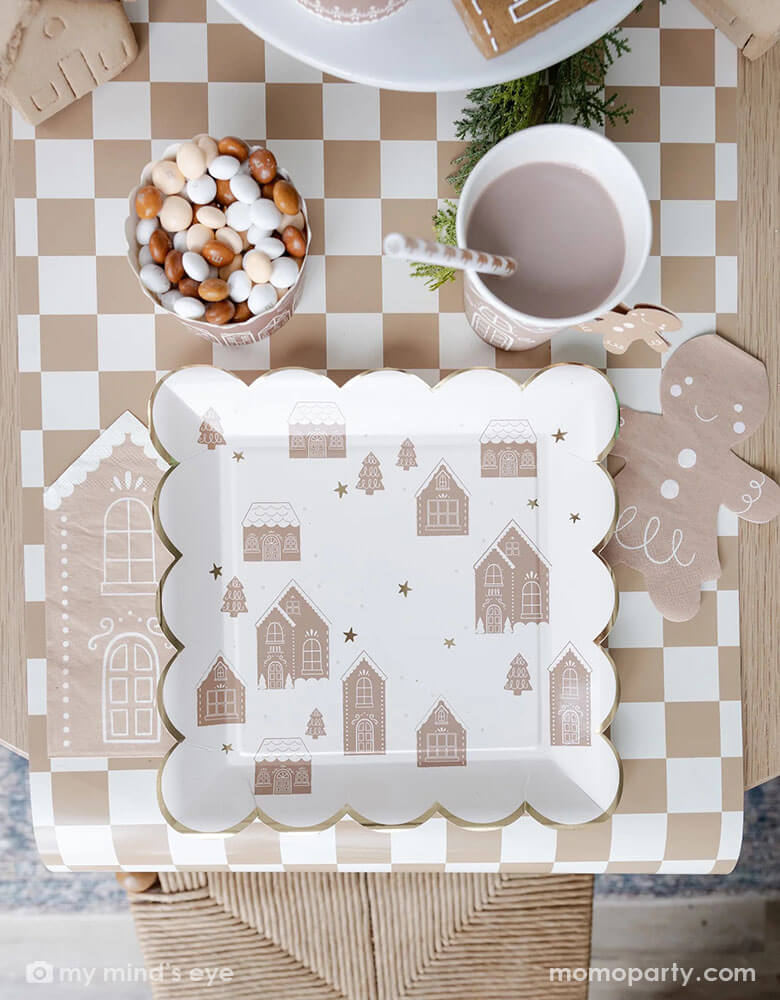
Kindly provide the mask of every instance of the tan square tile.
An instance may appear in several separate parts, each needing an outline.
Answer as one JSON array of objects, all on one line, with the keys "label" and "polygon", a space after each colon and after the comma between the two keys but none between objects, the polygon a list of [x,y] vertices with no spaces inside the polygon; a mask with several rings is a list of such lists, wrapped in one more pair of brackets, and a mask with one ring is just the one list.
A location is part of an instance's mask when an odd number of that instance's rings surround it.
[{"label": "tan square tile", "polygon": [[92,138],[93,132],[92,103],[92,95],[88,94],[77,100],[49,119],[36,127],[35,132],[36,138],[55,138],[59,139],[84,138]]},{"label": "tan square tile", "polygon": [[150,857],[166,858],[170,850],[167,837],[167,829],[164,824],[144,824],[122,825],[112,824],[111,833],[114,847],[119,864],[127,866],[138,865],[148,865]]},{"label": "tan square tile", "polygon": [[720,752],[720,718],[718,702],[670,702],[665,704],[667,757],[701,757],[718,756]]},{"label": "tan square tile", "polygon": [[97,432],[93,430],[68,430],[62,431],[52,430],[43,432],[44,472],[44,482],[46,486],[51,485],[61,474],[97,437]]},{"label": "tan square tile", "polygon": [[250,385],[264,372],[260,370],[242,370],[244,369],[232,373],[246,385]]},{"label": "tan square tile", "polygon": [[724,337],[733,341],[737,340],[738,334],[738,317],[736,313],[716,313],[716,331]]},{"label": "tan square tile", "polygon": [[575,861],[600,861],[608,859],[611,841],[611,819],[600,822],[594,822],[577,829],[558,829],[557,838],[555,862]]},{"label": "tan square tile", "polygon": [[269,141],[276,139],[323,139],[322,102],[322,86],[317,84],[269,83],[265,86],[266,104],[266,133]]},{"label": "tan square tile", "polygon": [[270,338],[270,368],[279,368],[287,366],[302,367],[321,370],[326,368],[326,333],[325,316],[320,314],[298,314],[293,316],[288,323]]},{"label": "tan square tile", "polygon": [[663,626],[664,646],[717,646],[717,594],[713,591],[704,591],[701,595],[701,606],[695,617],[688,622],[672,622],[664,619]]},{"label": "tan square tile", "polygon": [[23,544],[42,544],[44,535],[43,524],[43,508],[42,491],[37,488],[26,487],[22,491],[22,510]]},{"label": "tan square tile", "polygon": [[140,421],[146,422],[149,397],[156,382],[155,372],[99,372],[100,410],[101,427],[106,427],[122,413],[129,409]]},{"label": "tan square tile", "polygon": [[34,140],[14,140],[13,147],[14,195],[18,198],[36,197],[36,181],[35,144]]},{"label": "tan square tile", "polygon": [[723,536],[718,538],[718,549],[722,572],[717,584],[718,590],[739,590],[738,536]]},{"label": "tan square tile", "polygon": [[[648,346],[644,341],[635,341],[623,355],[607,353],[607,367],[619,369],[626,368],[657,369],[661,367],[661,355]],[[644,589],[644,584],[639,587],[634,589]],[[628,568],[622,567],[621,571]],[[616,573],[619,568],[615,567]]]},{"label": "tan square tile", "polygon": [[664,700],[664,677],[663,650],[659,648],[634,648],[609,650],[617,670],[620,683],[620,702],[660,702]]},{"label": "tan square tile", "polygon": [[506,351],[499,349],[495,349],[495,363],[497,369],[514,369],[535,370],[549,365],[551,361],[551,348],[550,343],[546,342],[532,349],[523,351]]},{"label": "tan square tile", "polygon": [[245,864],[281,864],[281,852],[278,832],[258,823],[252,823],[237,834],[225,840],[225,847],[228,864],[238,866]]},{"label": "tan square tile", "polygon": [[679,312],[714,312],[715,304],[715,257],[676,257],[668,256],[661,258],[661,289],[662,301],[667,308]]},{"label": "tan square tile", "polygon": [[341,864],[389,864],[391,860],[391,841],[389,832],[366,828],[355,822],[345,820],[336,824],[335,831],[337,861]]},{"label": "tan square tile", "polygon": [[382,216],[382,233],[396,232],[407,233],[417,233],[424,235],[432,234],[432,219],[437,209],[437,203],[435,199],[383,199],[381,204]]},{"label": "tan square tile", "polygon": [[652,231],[650,253],[651,256],[660,256],[660,228],[661,206],[660,200],[649,200],[651,215]]},{"label": "tan square tile", "polygon": [[328,312],[370,312],[377,313],[382,311],[381,257],[375,256],[334,256],[326,258],[326,302]]},{"label": "tan square tile", "polygon": [[41,378],[40,373],[35,372],[19,373],[19,381],[20,403],[19,409],[20,427],[24,430],[31,429],[35,430],[40,429],[42,420],[41,407]]},{"label": "tan square tile", "polygon": [[128,197],[131,190],[138,184],[142,168],[152,159],[151,142],[147,140],[94,140],[93,153],[95,196],[101,198]]},{"label": "tan square tile", "polygon": [[651,27],[655,28],[659,27],[660,19],[660,7],[659,0],[645,0],[638,7],[621,22],[623,27]]},{"label": "tan square tile", "polygon": [[465,829],[448,822],[447,829],[446,858],[447,862],[452,864],[456,863],[499,862],[501,858],[501,829],[489,830]]},{"label": "tan square tile", "polygon": [[120,75],[115,78],[117,82],[145,82],[149,80],[150,73],[149,52],[149,28],[147,23],[135,22],[131,26],[135,36],[138,49],[138,54],[136,58]]},{"label": "tan square tile", "polygon": [[392,866],[392,873],[412,873],[416,874],[429,873],[445,873],[446,869],[444,864],[408,864],[394,863]]},{"label": "tan square tile", "polygon": [[710,875],[727,875],[733,872],[738,860],[738,857],[733,859],[715,861],[709,872]]},{"label": "tan square tile", "polygon": [[45,602],[27,602],[24,606],[24,631],[25,653],[28,658],[45,658],[46,654],[45,619]]},{"label": "tan square tile", "polygon": [[623,775],[623,787],[621,796],[616,812],[621,813],[662,813],[666,811],[666,759],[626,759],[622,761]]},{"label": "tan square tile", "polygon": [[620,100],[632,107],[634,111],[627,123],[619,122],[613,125],[606,123],[605,134],[614,141],[634,141],[657,142],[660,138],[660,88],[655,86],[625,86],[621,85],[619,89]]},{"label": "tan square tile", "polygon": [[38,199],[37,204],[38,226],[38,250],[40,255],[95,255],[95,234],[94,201],[90,199]]},{"label": "tan square tile", "polygon": [[383,318],[383,361],[386,366],[399,368],[424,369],[439,368],[439,343],[438,316],[434,314],[386,314]]},{"label": "tan square tile", "polygon": [[716,111],[716,142],[737,142],[737,113],[736,109],[737,97],[737,88],[718,87],[715,91]]},{"label": "tan square tile", "polygon": [[716,255],[721,256],[736,256],[738,251],[737,208],[737,201],[717,201],[716,206]]},{"label": "tan square tile", "polygon": [[125,257],[115,256],[97,256],[96,261],[98,312],[115,314],[150,313],[154,311],[154,305],[144,294]]},{"label": "tan square tile", "polygon": [[741,757],[734,758],[723,758],[721,762],[722,796],[722,808],[726,811],[737,811],[743,809],[744,795],[744,784],[743,761]]},{"label": "tan square tile", "polygon": [[707,29],[660,29],[660,78],[662,86],[714,86],[714,62],[715,32]]},{"label": "tan square tile", "polygon": [[91,371],[97,368],[98,361],[97,338],[97,319],[96,315],[74,316],[51,316],[45,315],[40,317],[41,371]]},{"label": "tan square tile", "polygon": [[462,277],[460,272],[456,272],[454,280],[448,282],[439,288],[438,292],[439,298],[439,312],[462,312],[464,307],[463,302],[463,286]]},{"label": "tan square tile", "polygon": [[109,818],[108,776],[107,771],[84,771],[82,772],[53,772],[51,776],[54,817],[56,825],[108,824]]},{"label": "tan square tile", "polygon": [[385,140],[435,140],[437,131],[436,114],[436,93],[413,93],[382,90],[380,94],[380,137]]},{"label": "tan square tile", "polygon": [[158,371],[170,371],[186,365],[205,364],[212,364],[212,347],[208,341],[194,333],[174,316],[167,314],[157,314],[154,319],[156,340],[156,367]]},{"label": "tan square tile", "polygon": [[262,82],[265,78],[264,40],[240,24],[208,24],[208,77],[211,82]]},{"label": "tan square tile", "polygon": [[345,141],[329,140],[324,143],[324,187],[325,197],[345,198],[346,197],[379,198],[381,192],[380,143],[375,141]]},{"label": "tan square tile", "polygon": [[664,854],[664,860],[687,860],[717,857],[721,831],[721,813],[675,813],[668,816],[667,827],[667,836]]},{"label": "tan square tile", "polygon": [[721,700],[740,700],[741,694],[740,647],[719,647],[718,652],[719,674],[719,696]]},{"label": "tan square tile", "polygon": [[674,199],[700,199],[715,200],[715,148],[713,143],[661,143],[661,198],[665,200]]},{"label": "tan square tile", "polygon": [[615,862],[609,862],[604,870],[604,874],[656,874],[660,866],[660,862],[627,862],[622,860]]},{"label": "tan square tile", "polygon": [[437,142],[437,157],[438,197],[454,199],[458,197],[458,193],[448,178],[454,173],[458,166],[452,162],[466,147],[466,143],[452,140]]},{"label": "tan square tile", "polygon": [[361,373],[362,369],[334,369],[328,368],[326,371],[327,376],[336,384],[341,387],[347,383],[352,378]]},{"label": "tan square tile", "polygon": [[208,96],[206,83],[171,83],[153,82],[150,86],[151,118],[151,137],[169,139],[192,136],[199,133],[208,131]]},{"label": "tan square tile", "polygon": [[322,254],[325,252],[324,237],[324,199],[308,199],[307,197],[306,201],[309,224],[312,236],[309,254]]},{"label": "tan square tile", "polygon": [[17,313],[22,314],[37,314],[39,309],[38,300],[38,257],[22,257],[16,256],[16,283]]},{"label": "tan square tile", "polygon": [[149,20],[165,22],[206,22],[206,0],[149,0]]}]

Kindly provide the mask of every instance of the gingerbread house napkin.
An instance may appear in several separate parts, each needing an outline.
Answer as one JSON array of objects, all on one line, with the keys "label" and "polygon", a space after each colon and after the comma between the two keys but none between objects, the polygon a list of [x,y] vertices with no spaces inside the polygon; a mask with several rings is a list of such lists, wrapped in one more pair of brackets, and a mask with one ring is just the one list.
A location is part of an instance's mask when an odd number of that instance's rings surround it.
[{"label": "gingerbread house napkin", "polygon": [[478,48],[488,58],[502,54],[589,4],[593,0],[453,0]]}]

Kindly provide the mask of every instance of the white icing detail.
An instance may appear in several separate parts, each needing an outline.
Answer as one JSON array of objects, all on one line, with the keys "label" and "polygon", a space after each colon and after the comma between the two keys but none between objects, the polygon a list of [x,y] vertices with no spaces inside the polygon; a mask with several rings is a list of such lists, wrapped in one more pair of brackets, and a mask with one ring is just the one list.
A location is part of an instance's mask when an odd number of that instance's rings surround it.
[{"label": "white icing detail", "polygon": [[746,504],[741,510],[735,510],[734,513],[738,516],[742,515],[749,511],[756,502],[762,498],[763,486],[766,482],[766,476],[762,474],[760,481],[754,480],[750,480],[749,485],[749,489],[756,491],[754,496],[748,493],[743,494],[740,499]]},{"label": "white icing detail", "polygon": [[691,468],[696,464],[697,458],[696,452],[693,449],[685,448],[678,453],[677,460],[679,465],[683,468]]},{"label": "white icing detail", "polygon": [[667,479],[662,484],[660,490],[662,496],[666,499],[673,499],[677,497],[679,493],[679,483],[673,479]]},{"label": "white icing detail", "polygon": [[718,418],[718,413],[710,417],[704,417],[699,414],[697,405],[694,405],[694,412],[696,417],[702,422],[711,422]]},{"label": "white icing detail", "polygon": [[642,550],[649,561],[656,565],[664,565],[672,561],[683,567],[691,566],[696,557],[695,552],[687,562],[681,561],[678,555],[684,539],[683,532],[680,528],[675,528],[672,533],[671,551],[665,558],[656,558],[649,552],[649,546],[659,533],[661,522],[657,516],[650,517],[645,525],[642,542],[637,545],[624,543],[620,537],[620,533],[628,527],[637,517],[638,509],[635,505],[631,505],[621,512],[615,529],[614,538],[623,549],[630,550]]},{"label": "white icing detail", "polygon": [[733,409],[734,408],[735,412],[740,413],[744,410],[742,404],[738,403],[734,405]]},{"label": "white icing detail", "polygon": [[692,385],[693,383],[693,378],[690,376],[686,376],[684,380],[686,385]]},{"label": "white icing detail", "polygon": [[682,387],[678,384],[673,384],[670,389],[670,394],[674,397],[679,397],[682,393]]},{"label": "white icing detail", "polygon": [[733,424],[733,429],[735,433],[740,434],[744,433],[745,429],[745,425],[742,421],[738,421]]}]

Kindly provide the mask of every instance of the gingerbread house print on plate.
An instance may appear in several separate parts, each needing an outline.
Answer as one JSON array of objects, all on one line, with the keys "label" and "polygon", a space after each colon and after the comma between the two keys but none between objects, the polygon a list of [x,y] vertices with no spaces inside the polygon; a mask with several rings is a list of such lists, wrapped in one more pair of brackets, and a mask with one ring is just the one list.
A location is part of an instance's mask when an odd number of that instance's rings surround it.
[{"label": "gingerbread house print on plate", "polygon": [[465,487],[447,463],[442,459],[416,494],[417,520],[417,534],[421,536],[454,535],[467,535],[469,528],[469,494]]},{"label": "gingerbread house print on plate", "polygon": [[349,669],[342,676],[343,698],[343,733],[345,754],[384,754],[386,750],[386,709],[385,696],[386,676],[365,652],[361,653]]},{"label": "gingerbread house print on plate", "polygon": [[329,677],[329,626],[326,619],[295,582],[291,582],[256,623],[258,658],[258,687],[270,689],[292,688],[298,679],[324,679]]},{"label": "gingerbread house print on plate", "polygon": [[537,451],[536,438],[528,421],[521,419],[491,420],[480,437],[480,454],[481,474],[482,478],[499,477],[534,477],[537,473]]},{"label": "gingerbread house print on plate", "polygon": [[197,688],[197,726],[204,726],[233,723],[243,724],[245,720],[245,686],[220,653],[206,672]]},{"label": "gingerbread house print on plate", "polygon": [[515,521],[511,521],[475,564],[476,620],[476,632],[493,634],[512,631],[518,623],[549,622],[549,563]]},{"label": "gingerbread house print on plate", "polygon": [[439,699],[428,716],[417,729],[417,767],[452,766],[466,766],[466,730],[443,699]]},{"label": "gingerbread house print on plate", "polygon": [[274,795],[311,794],[311,755],[301,738],[269,738],[262,741],[255,757],[254,795]]},{"label": "gingerbread house print on plate", "polygon": [[291,505],[284,502],[256,502],[251,504],[242,523],[243,536],[242,540],[244,561],[300,561],[300,523]]},{"label": "gingerbread house print on plate", "polygon": [[335,402],[298,402],[294,407],[288,420],[289,430],[289,458],[346,458],[346,429],[343,415]]},{"label": "gingerbread house print on plate", "polygon": [[157,712],[156,693],[160,670],[174,651],[161,631],[156,615],[157,581],[171,559],[154,530],[151,506],[155,489],[167,466],[154,450],[145,426],[128,410],[109,426],[44,494],[46,536],[47,648],[49,746],[52,753],[70,755],[162,756],[171,742]]},{"label": "gingerbread house print on plate", "polygon": [[573,645],[569,643],[549,667],[550,697],[550,741],[552,746],[591,746],[590,680],[591,669]]}]

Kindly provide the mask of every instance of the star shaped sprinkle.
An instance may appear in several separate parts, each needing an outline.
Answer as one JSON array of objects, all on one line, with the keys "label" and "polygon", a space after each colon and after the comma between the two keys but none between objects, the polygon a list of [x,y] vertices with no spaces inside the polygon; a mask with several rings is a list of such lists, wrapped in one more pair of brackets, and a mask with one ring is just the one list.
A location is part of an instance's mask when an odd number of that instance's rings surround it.
[{"label": "star shaped sprinkle", "polygon": [[334,490],[335,493],[336,491],[340,500],[347,493],[348,487],[339,481],[337,486]]},{"label": "star shaped sprinkle", "polygon": [[358,634],[350,627],[349,631],[343,633],[345,637],[345,642],[353,642]]},{"label": "star shaped sprinkle", "polygon": [[559,427],[555,434],[552,435],[554,440],[558,443],[563,440],[568,432],[561,430]]},{"label": "star shaped sprinkle", "polygon": [[233,748],[232,744],[223,744],[221,750],[227,754],[233,750]]},{"label": "star shaped sprinkle", "polygon": [[528,499],[527,504],[531,509],[535,509],[539,508],[539,503],[538,499]]},{"label": "star shaped sprinkle", "polygon": [[399,589],[399,593],[406,597],[407,597],[409,592],[413,589],[409,585],[407,580],[402,584],[398,584]]},{"label": "star shaped sprinkle", "polygon": [[568,518],[573,522],[571,523],[575,523],[581,519],[579,513],[571,513]]},{"label": "star shaped sprinkle", "polygon": [[454,638],[445,638],[444,641],[444,645],[448,648],[452,648],[455,646],[455,642]]},{"label": "star shaped sprinkle", "polygon": [[234,460],[238,463],[245,458],[243,451],[234,451],[232,456]]},{"label": "star shaped sprinkle", "polygon": [[213,577],[215,581],[222,575],[222,566],[217,566],[215,562],[209,572]]}]

